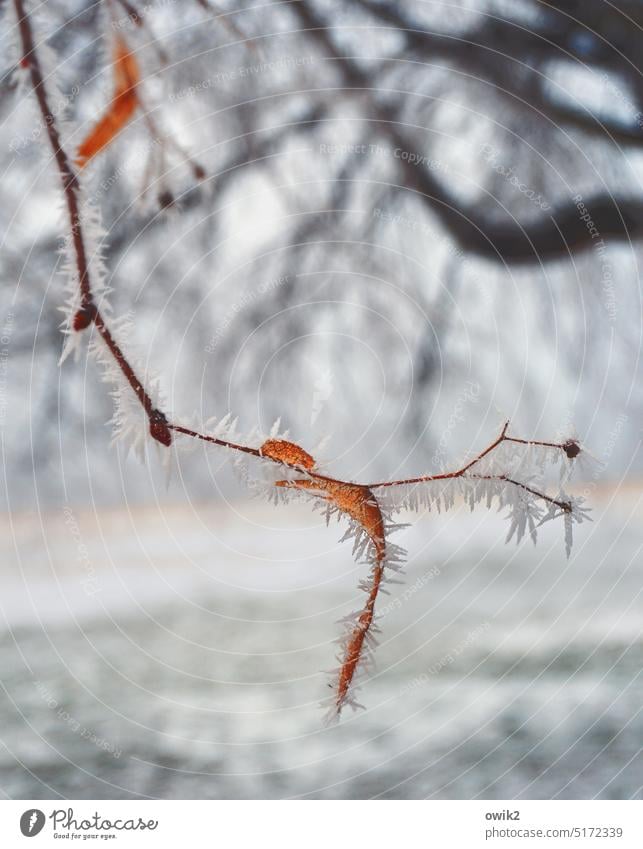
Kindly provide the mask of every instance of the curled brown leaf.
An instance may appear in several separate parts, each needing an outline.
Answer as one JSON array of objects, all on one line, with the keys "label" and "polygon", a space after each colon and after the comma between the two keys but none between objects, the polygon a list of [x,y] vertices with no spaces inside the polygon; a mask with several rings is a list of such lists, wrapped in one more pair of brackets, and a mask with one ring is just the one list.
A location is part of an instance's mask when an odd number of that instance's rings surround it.
[{"label": "curled brown leaf", "polygon": [[[358,666],[363,656],[366,640],[373,623],[375,605],[383,576],[386,552],[385,529],[383,516],[377,500],[368,486],[338,481],[313,475],[309,478],[277,481],[277,486],[304,490],[329,502],[355,522],[368,537],[372,545],[373,561],[367,600],[347,635],[336,685],[334,700],[335,711],[339,713],[348,700]],[[313,458],[298,445],[282,440],[268,440],[262,447],[261,452],[264,456],[280,460],[290,465],[300,466],[313,471],[315,464]]]}]

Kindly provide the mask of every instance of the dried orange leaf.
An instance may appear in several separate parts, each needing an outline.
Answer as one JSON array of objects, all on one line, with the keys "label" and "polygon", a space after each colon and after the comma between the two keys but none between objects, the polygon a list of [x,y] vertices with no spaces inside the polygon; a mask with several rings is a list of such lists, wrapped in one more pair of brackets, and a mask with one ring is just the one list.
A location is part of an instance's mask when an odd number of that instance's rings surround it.
[{"label": "dried orange leaf", "polygon": [[336,685],[334,708],[337,715],[348,701],[353,680],[364,651],[366,639],[373,622],[375,604],[383,577],[386,554],[385,527],[381,509],[371,489],[367,486],[330,479],[315,472],[315,459],[298,445],[289,441],[280,439],[267,439],[259,449],[262,456],[293,466],[298,466],[311,472],[310,478],[276,481],[276,487],[304,490],[329,502],[353,520],[369,538],[372,545],[372,569],[367,601],[346,637],[341,665]]},{"label": "dried orange leaf", "polygon": [[261,454],[265,457],[283,462],[289,465],[299,466],[308,470],[312,470],[315,466],[314,458],[307,452],[298,445],[290,441],[278,439],[268,439],[263,444],[260,449]]},{"label": "dried orange leaf", "polygon": [[363,652],[365,640],[373,621],[375,604],[380,587],[384,571],[383,561],[378,561],[373,567],[371,575],[371,583],[368,598],[347,641],[337,684],[335,700],[335,708],[338,715],[347,700],[353,679]]},{"label": "dried orange leaf", "polygon": [[78,167],[83,168],[91,158],[107,147],[133,116],[139,104],[136,89],[140,79],[139,67],[135,57],[121,36],[117,36],[114,45],[113,73],[114,83],[114,92],[108,109],[81,144],[77,152],[76,163]]},{"label": "dried orange leaf", "polygon": [[[295,488],[317,493],[323,498],[331,502],[341,511],[345,513],[361,526],[372,541],[378,559],[383,558],[385,547],[383,518],[377,501],[371,490],[366,486],[316,477],[312,479],[276,482],[278,486]],[[262,453],[267,456],[265,451],[262,447]],[[277,459],[286,459],[281,456]]]},{"label": "dried orange leaf", "polygon": [[364,644],[373,622],[375,604],[383,576],[386,551],[384,520],[378,502],[370,489],[364,485],[352,484],[320,478],[302,480],[280,481],[276,485],[306,490],[317,493],[353,519],[364,531],[371,540],[375,554],[371,575],[371,582],[367,600],[347,638],[336,687],[334,710],[339,713],[348,700],[352,683],[364,650]]}]

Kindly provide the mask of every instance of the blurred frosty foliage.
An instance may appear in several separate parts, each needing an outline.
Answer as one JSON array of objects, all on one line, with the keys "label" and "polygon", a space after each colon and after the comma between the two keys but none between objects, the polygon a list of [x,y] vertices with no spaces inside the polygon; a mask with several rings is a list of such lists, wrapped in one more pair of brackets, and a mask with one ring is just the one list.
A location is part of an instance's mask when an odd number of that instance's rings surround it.
[{"label": "blurred frosty foliage", "polygon": [[[636,48],[643,8],[636,2],[601,3],[469,2],[455,8],[435,3],[301,0],[252,8],[160,0],[140,6],[146,25],[140,28],[121,10],[115,21],[97,3],[48,2],[40,22],[53,52],[68,147],[77,147],[110,95],[110,42],[117,30],[135,50],[143,72],[143,97],[160,133],[180,143],[207,172],[200,182],[173,146],[160,146],[141,114],[86,171],[88,194],[103,214],[107,279],[117,313],[130,315],[131,336],[161,376],[170,411],[206,418],[233,410],[244,428],[268,428],[277,415],[304,446],[330,434],[327,456],[341,466],[344,476],[382,477],[427,471],[481,445],[506,417],[526,436],[566,434],[572,420],[597,454],[601,476],[641,471],[635,453],[641,416],[639,246],[643,223],[640,195],[643,87]],[[149,498],[156,470],[123,463],[117,472],[104,425],[112,411],[91,363],[56,365],[63,345],[58,308],[65,298],[57,251],[63,238],[57,185],[43,131],[9,61],[1,80],[2,230],[2,422],[11,507],[29,502],[35,486],[41,499]],[[184,460],[181,482],[194,497],[234,486],[219,470],[217,454],[198,451]],[[6,16],[2,55],[9,56],[15,22]],[[167,209],[158,202],[170,192],[176,202]]]}]

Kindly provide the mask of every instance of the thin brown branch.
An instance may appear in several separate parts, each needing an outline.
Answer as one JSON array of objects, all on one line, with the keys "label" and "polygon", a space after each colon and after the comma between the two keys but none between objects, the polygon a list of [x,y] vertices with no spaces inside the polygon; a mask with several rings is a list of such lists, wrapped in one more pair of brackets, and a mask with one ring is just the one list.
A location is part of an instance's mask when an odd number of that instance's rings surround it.
[{"label": "thin brown branch", "polygon": [[77,195],[78,183],[69,159],[61,144],[58,128],[48,102],[41,69],[35,49],[32,30],[22,0],[14,0],[22,46],[21,66],[28,68],[31,82],[47,132],[61,178],[70,221],[70,228],[77,261],[79,284],[81,295],[81,304],[86,307],[90,306],[92,299],[88,270],[88,264],[80,222],[79,204]]},{"label": "thin brown branch", "polygon": [[370,583],[367,599],[364,606],[346,635],[340,667],[335,687],[334,712],[338,715],[349,700],[351,690],[358,667],[363,657],[365,645],[373,625],[375,605],[384,575],[387,548],[384,521],[380,505],[369,487],[338,481],[316,479],[312,480],[279,481],[276,485],[307,491],[329,502],[352,519],[369,538],[372,546]]},{"label": "thin brown branch", "polygon": [[[415,484],[456,478],[464,476],[468,470],[499,446],[503,442],[511,442],[520,444],[555,448],[565,452],[570,456],[573,446],[579,446],[576,441],[570,439],[563,443],[535,440],[529,440],[507,436],[509,420],[504,425],[500,434],[493,442],[462,467],[452,472],[446,472],[434,475],[427,475],[411,478],[372,483],[368,486],[373,489]],[[577,452],[571,456],[576,456]]]},{"label": "thin brown branch", "polygon": [[176,432],[213,444],[250,454],[257,457],[262,457],[261,453],[259,449],[254,448],[235,443],[195,431],[186,427],[169,423],[168,427]]},{"label": "thin brown branch", "polygon": [[509,424],[508,420],[504,425],[499,436],[489,447],[482,451],[479,455],[457,472],[455,476],[462,476],[474,465],[500,445],[506,438],[506,434]]},{"label": "thin brown branch", "polygon": [[[119,367],[148,415],[153,436],[164,444],[169,445],[171,441],[171,430],[217,445],[256,456],[262,456],[258,449],[209,436],[178,425],[170,424],[165,415],[154,407],[152,400],[122,351],[114,339],[100,311],[94,303],[79,209],[78,194],[78,181],[60,139],[53,115],[48,103],[41,70],[34,47],[32,31],[25,12],[23,0],[14,0],[20,24],[20,30],[23,43],[24,62],[28,63],[32,83],[48,132],[50,141],[58,166],[67,204],[75,251],[81,296],[81,316],[86,322],[85,326],[93,322]],[[462,468],[453,472],[402,480],[371,484],[370,488],[389,487],[462,477],[466,472],[505,440],[527,444],[539,444],[564,449],[564,444],[523,440],[506,436],[509,422],[506,422],[498,438]],[[319,481],[341,484],[348,483],[308,470],[309,476]],[[298,470],[298,465],[279,460],[282,464]],[[533,493],[548,500],[546,494]],[[518,485],[515,481],[505,479],[510,483]]]},{"label": "thin brown branch", "polygon": [[570,513],[572,509],[571,503],[553,498],[545,493],[529,486],[521,482],[511,478],[506,475],[474,475],[468,476],[473,479],[490,480],[495,480],[508,483],[532,494],[538,498],[558,507],[566,513]]},{"label": "thin brown branch", "polygon": [[367,639],[373,624],[375,605],[384,574],[384,563],[382,558],[372,567],[371,578],[371,585],[367,600],[349,636],[338,678],[334,708],[338,715],[349,698],[352,684],[364,650],[364,644]]},{"label": "thin brown branch", "polygon": [[148,416],[151,436],[167,446],[172,442],[165,415],[155,407],[148,393],[111,333],[94,299],[85,239],[80,210],[78,179],[71,162],[62,144],[54,115],[49,104],[43,78],[42,70],[35,47],[31,25],[23,0],[14,0],[22,46],[22,65],[28,69],[33,90],[37,100],[58,169],[67,208],[80,292],[80,308],[74,319],[71,332],[78,332],[93,324],[105,343],[117,364]]},{"label": "thin brown branch", "polygon": [[[166,416],[155,407],[143,384],[113,337],[102,314],[94,301],[78,197],[79,187],[77,177],[67,154],[61,143],[55,117],[49,105],[43,79],[42,71],[34,45],[32,30],[23,0],[13,0],[18,18],[23,50],[22,64],[29,69],[31,81],[48,135],[60,175],[68,213],[76,262],[81,300],[81,306],[75,321],[75,330],[81,330],[93,324],[105,342],[113,357],[153,424],[217,445],[257,456],[262,456],[258,449],[223,440],[168,422]],[[559,443],[526,440],[507,436],[508,421],[498,438],[462,468],[453,472],[370,484],[371,489],[434,481],[459,477],[505,440],[525,444],[542,445],[566,450],[571,442]],[[320,481],[349,485],[345,482],[308,470],[309,476]],[[273,460],[297,470],[299,465],[280,460]]]},{"label": "thin brown branch", "polygon": [[[127,0],[115,0],[125,12],[129,20],[137,27],[147,33],[150,44],[157,54],[162,66],[166,66],[170,64],[169,56],[159,41],[151,26],[142,12]],[[114,27],[119,24],[112,6],[112,0],[109,3],[110,12]]]},{"label": "thin brown branch", "polygon": [[372,489],[458,478],[498,480],[516,486],[570,513],[572,504],[557,500],[505,475],[478,475],[469,471],[481,460],[505,441],[545,446],[563,450],[571,460],[581,449],[575,439],[562,443],[530,441],[507,436],[509,422],[505,423],[499,436],[472,460],[457,470],[436,475],[364,485],[329,477],[316,470],[314,458],[295,443],[271,438],[257,448],[209,435],[169,421],[165,413],[155,406],[143,383],[112,334],[94,298],[79,199],[79,183],[72,164],[61,143],[60,135],[45,90],[42,71],[35,48],[33,34],[23,0],[13,0],[18,19],[23,55],[21,64],[29,70],[30,78],[59,172],[70,225],[80,297],[80,306],[73,319],[70,332],[79,332],[93,325],[101,337],[114,361],[146,413],[151,437],[168,448],[173,442],[173,432],[278,464],[302,474],[302,479],[277,481],[276,486],[301,490],[326,500],[336,509],[350,518],[370,542],[371,575],[366,603],[346,636],[345,648],[335,692],[335,707],[337,714],[349,699],[351,687],[373,623],[375,603],[381,586],[389,550],[381,506]]},{"label": "thin brown branch", "polygon": [[230,17],[235,14],[240,10],[235,10],[226,12],[219,7],[211,0],[196,0],[197,4],[203,9],[212,15],[213,19],[218,22],[221,21],[226,28],[235,36],[241,40],[245,47],[258,54],[258,49],[254,38],[247,35]]}]

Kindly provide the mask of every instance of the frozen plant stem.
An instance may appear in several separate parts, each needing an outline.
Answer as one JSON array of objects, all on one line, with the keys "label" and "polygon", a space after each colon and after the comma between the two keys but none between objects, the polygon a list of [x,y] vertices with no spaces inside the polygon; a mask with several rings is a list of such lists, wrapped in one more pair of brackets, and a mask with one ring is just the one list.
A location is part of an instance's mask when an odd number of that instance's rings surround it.
[{"label": "frozen plant stem", "polygon": [[[453,496],[426,496],[418,501],[415,490],[427,491],[429,484],[456,483],[472,505],[485,496],[489,504],[493,498],[513,510],[511,534],[517,529],[519,539],[528,523],[534,539],[537,525],[556,515],[556,508],[565,516],[568,546],[570,541],[572,520],[581,521],[584,517],[578,502],[571,498],[553,498],[531,484],[517,479],[513,470],[489,465],[492,454],[502,446],[515,445],[565,456],[571,462],[581,450],[577,440],[562,442],[531,441],[508,436],[508,421],[498,437],[486,448],[460,468],[450,472],[366,485],[331,477],[320,472],[313,457],[296,444],[280,438],[267,439],[260,447],[253,447],[173,423],[157,406],[109,328],[95,298],[95,283],[92,279],[81,210],[81,187],[71,159],[62,145],[59,130],[48,100],[29,16],[23,0],[13,0],[21,42],[21,66],[27,69],[59,173],[69,222],[74,269],[80,300],[71,322],[70,332],[77,333],[93,326],[102,339],[110,356],[144,410],[152,438],[168,449],[177,434],[209,443],[274,464],[288,472],[288,480],[272,480],[268,487],[272,493],[295,493],[312,499],[324,509],[328,518],[334,514],[349,519],[349,535],[355,538],[354,552],[359,560],[364,554],[371,568],[369,578],[360,585],[367,595],[365,605],[347,620],[339,658],[340,666],[334,683],[332,712],[336,717],[346,704],[354,704],[352,693],[358,668],[367,658],[375,629],[375,604],[388,570],[398,569],[404,552],[387,540],[397,526],[388,520],[389,514],[421,504],[448,505]],[[391,500],[389,495],[395,488],[401,492],[411,489],[406,499]],[[543,510],[534,501],[546,504],[550,512],[543,517]],[[506,497],[506,491],[512,491],[515,497]]]},{"label": "frozen plant stem", "polygon": [[78,332],[93,324],[105,343],[117,364],[148,416],[151,436],[168,447],[171,443],[171,436],[164,414],[155,408],[150,397],[112,335],[93,297],[87,253],[80,213],[79,192],[79,182],[69,157],[62,145],[56,122],[48,101],[41,68],[34,44],[33,33],[23,0],[13,0],[18,20],[22,49],[21,65],[28,69],[32,86],[47,132],[59,173],[67,209],[80,291],[80,306],[74,317],[72,330]]}]

